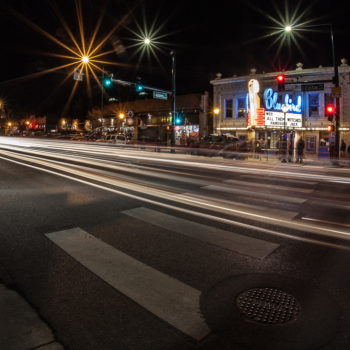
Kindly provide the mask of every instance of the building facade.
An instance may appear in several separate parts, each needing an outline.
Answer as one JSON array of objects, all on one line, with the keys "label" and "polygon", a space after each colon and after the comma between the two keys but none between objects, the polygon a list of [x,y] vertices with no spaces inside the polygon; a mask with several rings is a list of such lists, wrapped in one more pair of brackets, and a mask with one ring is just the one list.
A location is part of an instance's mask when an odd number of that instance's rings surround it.
[{"label": "building facade", "polygon": [[[154,99],[148,99],[115,103],[109,104],[104,106],[103,115],[103,129],[107,131],[121,132],[139,140],[160,141],[166,142],[170,140],[171,128],[173,123],[172,108],[172,103],[171,98],[166,100]],[[180,95],[176,97],[176,111],[175,122],[176,144],[184,144],[188,142],[189,138],[197,139],[208,134],[208,119],[207,115],[209,99],[208,93],[200,94],[194,94]],[[101,112],[97,110],[100,119]]]},{"label": "building facade", "polygon": [[[328,156],[329,147],[335,140],[335,132],[329,131],[328,126],[335,123],[328,120],[326,107],[330,105],[335,106],[335,98],[339,91],[335,91],[333,81],[334,67],[321,67],[310,69],[304,69],[302,64],[298,63],[296,69],[282,72],[285,78],[284,91],[279,91],[276,72],[258,74],[255,69],[251,69],[250,75],[227,78],[222,78],[221,74],[217,74],[217,78],[211,81],[213,88],[213,99],[214,107],[218,107],[220,112],[214,119],[213,124],[214,133],[221,135],[226,134],[231,134],[251,144],[253,148],[258,145],[268,149],[279,149],[281,140],[291,141],[294,146],[300,137],[304,138],[306,154],[318,156]],[[340,133],[340,145],[343,141],[350,146],[350,68],[343,58],[339,67],[340,103],[339,127]]]}]

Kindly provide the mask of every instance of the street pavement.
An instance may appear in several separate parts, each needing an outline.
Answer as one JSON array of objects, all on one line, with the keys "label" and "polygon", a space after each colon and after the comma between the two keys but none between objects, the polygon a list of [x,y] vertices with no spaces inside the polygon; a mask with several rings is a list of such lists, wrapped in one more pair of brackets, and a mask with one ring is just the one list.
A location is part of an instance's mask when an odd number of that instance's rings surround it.
[{"label": "street pavement", "polygon": [[14,293],[30,303],[31,310],[39,315],[51,337],[47,343],[74,349],[348,349],[350,344],[349,258],[350,254],[349,186],[350,182],[350,168],[335,167],[331,164],[282,164],[278,161],[251,160],[245,161],[160,152],[150,152],[105,145],[18,138],[0,138],[0,179],[1,231],[0,264],[9,276],[11,289],[0,286],[2,291]]}]

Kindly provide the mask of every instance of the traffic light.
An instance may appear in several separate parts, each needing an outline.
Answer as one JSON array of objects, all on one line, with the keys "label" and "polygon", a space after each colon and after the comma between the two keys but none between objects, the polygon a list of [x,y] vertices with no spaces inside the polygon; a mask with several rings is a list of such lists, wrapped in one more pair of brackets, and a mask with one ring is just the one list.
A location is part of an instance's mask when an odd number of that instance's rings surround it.
[{"label": "traffic light", "polygon": [[180,117],[176,117],[175,120],[175,124],[178,125],[182,124],[182,118]]},{"label": "traffic light", "polygon": [[142,84],[141,83],[137,83],[136,86],[136,92],[142,92],[144,88]]},{"label": "traffic light", "polygon": [[327,105],[326,108],[326,112],[328,119],[328,121],[333,121],[335,109],[334,105]]},{"label": "traffic light", "polygon": [[279,74],[276,79],[277,79],[278,89],[278,91],[285,91],[285,76],[283,74]]},{"label": "traffic light", "polygon": [[335,128],[334,125],[328,125],[327,128],[328,132],[334,132]]},{"label": "traffic light", "polygon": [[141,78],[139,77],[137,77],[136,80],[135,88],[137,93],[139,93],[143,91],[144,89],[144,87],[141,81]]},{"label": "traffic light", "polygon": [[103,80],[103,85],[106,87],[110,87],[112,83],[112,79],[109,77],[104,77]]}]

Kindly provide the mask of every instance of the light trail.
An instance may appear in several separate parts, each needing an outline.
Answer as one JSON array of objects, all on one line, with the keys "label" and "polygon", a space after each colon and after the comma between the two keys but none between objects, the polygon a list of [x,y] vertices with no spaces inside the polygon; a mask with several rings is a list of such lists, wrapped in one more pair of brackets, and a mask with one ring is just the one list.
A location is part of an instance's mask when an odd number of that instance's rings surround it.
[{"label": "light trail", "polygon": [[350,250],[349,246],[325,242],[314,239],[307,238],[279,232],[272,230],[254,226],[240,222],[227,219],[179,207],[149,199],[143,197],[107,187],[84,180],[50,170],[42,168],[4,157],[0,156],[1,159],[17,164],[34,169],[55,175],[77,182],[120,195],[151,204],[167,208],[168,209],[196,216],[230,225],[244,228],[253,231],[261,232],[267,234],[312,244],[345,250]]},{"label": "light trail", "polygon": [[87,171],[76,170],[74,165],[61,162],[44,160],[34,156],[22,156],[15,154],[9,153],[6,155],[25,161],[30,161],[38,163],[44,166],[56,169],[76,175],[81,177],[119,187],[125,189],[176,202],[183,204],[188,204],[201,209],[205,208],[223,213],[228,213],[245,219],[249,218],[262,223],[274,223],[281,227],[313,233],[345,239],[349,239],[350,232],[332,229],[307,223],[302,223],[295,221],[286,221],[286,218],[281,219],[276,217],[258,214],[245,210],[241,210],[225,207],[214,202],[210,203],[208,200],[190,197],[156,188],[138,184],[128,181],[115,180],[109,176],[103,176],[96,174],[91,174],[92,168]]},{"label": "light trail", "polygon": [[[335,183],[350,184],[350,177],[332,176],[321,174],[301,173],[288,170],[279,170],[248,167],[226,165],[224,164],[199,162],[195,162],[191,160],[182,160],[170,158],[164,154],[158,155],[157,157],[143,156],[138,155],[140,151],[128,151],[126,154],[126,149],[116,149],[112,147],[100,147],[104,149],[97,149],[96,145],[86,146],[87,145],[82,146],[75,144],[70,146],[69,143],[58,142],[52,141],[51,146],[46,143],[41,143],[41,146],[50,147],[58,147],[62,150],[74,151],[78,150],[82,153],[101,155],[112,155],[124,159],[132,159],[150,161],[157,163],[164,163],[180,165],[188,167],[216,170],[220,170],[228,172],[239,173],[253,173],[259,175],[274,175],[295,178],[319,181],[331,183]],[[182,158],[187,158],[190,156],[181,155]]]}]

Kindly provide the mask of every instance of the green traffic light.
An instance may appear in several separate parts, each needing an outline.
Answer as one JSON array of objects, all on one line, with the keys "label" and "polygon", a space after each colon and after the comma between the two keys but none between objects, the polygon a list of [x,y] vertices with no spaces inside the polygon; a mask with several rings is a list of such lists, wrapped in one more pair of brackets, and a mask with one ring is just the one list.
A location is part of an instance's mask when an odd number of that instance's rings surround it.
[{"label": "green traffic light", "polygon": [[107,87],[109,87],[112,83],[111,79],[109,78],[105,78],[103,82],[103,85]]},{"label": "green traffic light", "polygon": [[136,91],[139,92],[143,91],[143,85],[139,84],[137,84],[136,87]]}]

